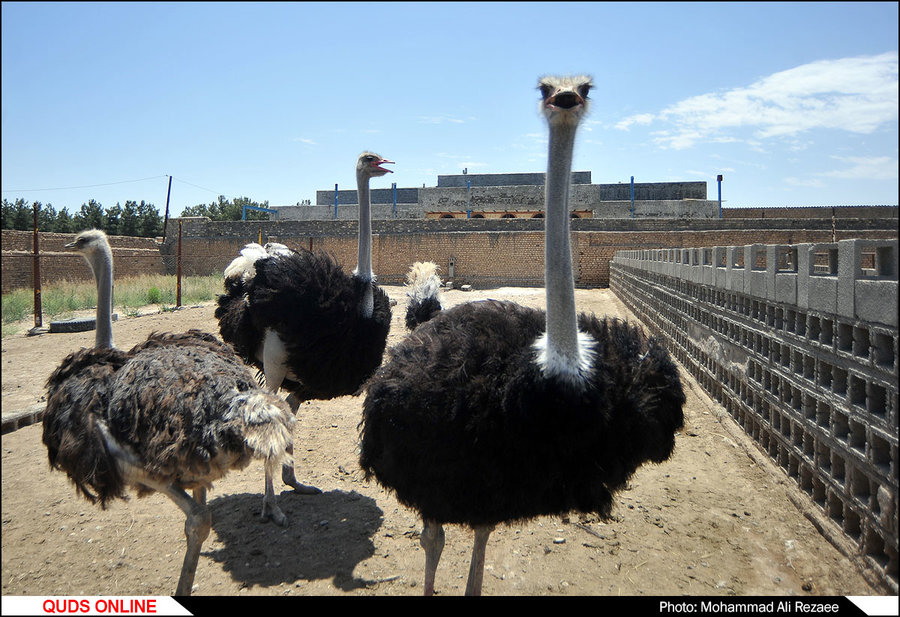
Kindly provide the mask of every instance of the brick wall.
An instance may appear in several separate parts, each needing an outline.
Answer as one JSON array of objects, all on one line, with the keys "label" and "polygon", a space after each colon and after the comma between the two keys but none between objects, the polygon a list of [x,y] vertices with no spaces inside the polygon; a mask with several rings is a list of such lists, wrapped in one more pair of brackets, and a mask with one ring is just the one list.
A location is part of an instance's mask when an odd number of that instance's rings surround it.
[{"label": "brick wall", "polygon": [[722,218],[788,218],[803,219],[816,218],[829,219],[833,216],[840,218],[898,218],[898,206],[809,206],[807,207],[796,207],[738,208],[722,208]]},{"label": "brick wall", "polygon": [[[448,278],[450,259],[454,261],[454,282],[484,288],[502,285],[541,285],[543,281],[543,219],[400,219],[373,221],[373,268],[380,281],[391,284],[403,283],[411,262],[430,259],[440,265],[444,279]],[[175,275],[179,227],[182,235],[182,270],[185,275],[220,274],[247,242],[276,241],[292,246],[332,252],[347,269],[355,268],[358,223],[354,220],[213,222],[203,216],[169,220],[165,242],[159,245],[152,239],[112,237],[117,278],[148,271]],[[831,242],[832,238],[832,219],[714,219],[688,220],[626,219],[580,219],[572,221],[573,264],[577,284],[582,287],[605,287],[609,285],[609,262],[616,250],[665,247],[741,245],[759,243]],[[41,233],[42,278],[44,284],[64,279],[91,280],[90,270],[81,258],[61,249],[74,235]],[[31,232],[3,231],[3,293],[17,287],[32,287]],[[896,220],[845,218],[836,223],[835,239],[858,238],[897,238]]]},{"label": "brick wall", "polygon": [[[543,221],[539,219],[432,219],[414,220],[373,221],[373,269],[381,282],[394,284],[402,282],[411,262],[430,259],[441,267],[443,277],[448,278],[450,259],[454,261],[454,282],[484,288],[499,285],[540,285],[543,281]],[[615,220],[572,220],[572,248],[576,284],[583,287],[606,287],[609,283],[609,262],[617,250],[635,248],[738,245],[760,243],[830,242],[832,238],[832,220],[804,221],[803,226],[792,220],[713,220],[691,221],[619,219]],[[187,274],[220,273],[247,242],[277,241],[288,245],[332,252],[346,269],[356,266],[357,223],[351,220],[312,221],[213,222],[204,218],[182,219],[183,271]],[[835,238],[897,238],[896,221],[877,226],[872,221],[845,219],[837,227]],[[173,274],[178,228],[174,224],[163,248],[167,266]]]},{"label": "brick wall", "polygon": [[[78,281],[92,280],[93,276],[88,265],[81,256],[65,249],[63,245],[72,241],[75,235],[41,232],[39,238],[41,279],[43,285],[65,280]],[[33,288],[33,232],[2,230],[2,294],[18,288]],[[110,236],[110,242],[113,252],[116,277],[124,277],[147,273],[164,273],[165,269],[159,248],[160,244],[155,239],[120,236]]]}]

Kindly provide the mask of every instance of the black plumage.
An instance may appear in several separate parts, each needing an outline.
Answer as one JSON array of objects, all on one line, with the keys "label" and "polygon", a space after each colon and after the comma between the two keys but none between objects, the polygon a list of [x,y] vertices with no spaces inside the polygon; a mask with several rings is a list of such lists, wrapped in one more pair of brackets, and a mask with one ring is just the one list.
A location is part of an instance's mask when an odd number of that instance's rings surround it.
[{"label": "black plumage", "polygon": [[435,521],[481,526],[577,511],[608,516],[613,495],[643,461],[663,462],[673,452],[675,431],[681,427],[684,396],[676,367],[663,347],[633,324],[581,314],[578,326],[594,340],[595,362],[591,377],[583,389],[574,389],[568,382],[542,378],[532,343],[544,332],[545,312],[508,302],[484,301],[462,304],[446,310],[418,328],[392,350],[390,361],[372,378],[364,404],[360,463],[366,475],[395,492],[399,501]]},{"label": "black plumage", "polygon": [[[363,152],[357,159],[356,170],[359,208],[358,257],[357,268],[350,274],[345,272],[332,255],[303,249],[293,250],[281,244],[248,244],[225,270],[225,294],[218,298],[216,312],[222,338],[232,344],[244,360],[262,371],[267,389],[276,393],[281,387],[290,393],[287,399],[295,414],[302,401],[358,394],[363,384],[381,363],[387,340],[391,318],[390,302],[386,293],[376,285],[372,267],[369,180],[392,171],[380,165],[393,162],[371,152]],[[282,469],[282,480],[300,494],[320,493],[318,488],[299,483],[292,464]]]},{"label": "black plumage", "polygon": [[[326,399],[357,393],[360,387],[381,363],[391,320],[390,299],[381,288],[346,273],[331,255],[302,249],[266,255],[254,262],[255,276],[244,282],[232,280],[228,293],[219,297],[215,315],[218,320],[222,337],[234,345],[236,351],[245,361],[261,370],[266,368],[259,352],[267,330],[274,330],[285,343],[289,373],[280,387],[297,394],[299,400]],[[359,308],[367,286],[372,289],[373,309],[371,316],[364,315]]]},{"label": "black plumage", "polygon": [[360,429],[360,463],[365,475],[395,493],[400,502],[420,512],[425,526],[420,539],[426,555],[424,594],[433,595],[435,573],[444,544],[444,523],[466,524],[476,531],[466,594],[481,594],[486,542],[495,525],[573,511],[609,515],[614,494],[644,461],[661,462],[672,453],[685,399],[677,367],[661,344],[630,323],[576,313],[569,232],[568,191],[576,129],[586,109],[590,78],[543,78],[541,109],[550,126],[545,225],[545,258],[546,312],[508,302],[486,301],[459,305],[436,314],[390,351],[390,359],[368,383]]}]

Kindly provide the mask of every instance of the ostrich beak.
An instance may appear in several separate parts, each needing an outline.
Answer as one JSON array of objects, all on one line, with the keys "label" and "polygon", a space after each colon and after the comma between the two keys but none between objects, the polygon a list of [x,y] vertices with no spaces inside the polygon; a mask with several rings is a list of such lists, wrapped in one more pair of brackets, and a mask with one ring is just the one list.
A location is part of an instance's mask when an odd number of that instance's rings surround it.
[{"label": "ostrich beak", "polygon": [[371,166],[382,171],[386,173],[393,173],[392,170],[381,167],[382,164],[394,164],[394,161],[388,160],[383,158],[382,160],[375,162],[370,163]]},{"label": "ostrich beak", "polygon": [[73,241],[73,242],[65,244],[64,247],[64,248],[69,249],[74,249],[76,246],[76,242]]},{"label": "ostrich beak", "polygon": [[566,91],[556,93],[547,100],[547,106],[553,109],[571,109],[577,106],[584,105],[585,101],[583,97],[576,92]]}]

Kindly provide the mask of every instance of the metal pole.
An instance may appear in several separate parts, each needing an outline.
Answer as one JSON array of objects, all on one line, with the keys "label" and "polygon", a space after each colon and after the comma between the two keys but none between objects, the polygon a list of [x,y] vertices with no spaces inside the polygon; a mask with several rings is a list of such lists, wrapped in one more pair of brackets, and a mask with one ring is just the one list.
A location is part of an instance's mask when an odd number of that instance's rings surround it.
[{"label": "metal pole", "polygon": [[334,219],[337,219],[338,207],[338,184],[335,184],[334,201]]},{"label": "metal pole", "polygon": [[634,176],[631,176],[630,183],[631,205],[631,217],[634,218],[635,211],[634,208]]},{"label": "metal pole", "polygon": [[42,326],[41,278],[40,271],[39,243],[38,220],[38,215],[39,209],[38,202],[33,203],[34,212],[33,261],[34,310],[34,327],[38,328]]},{"label": "metal pole", "polygon": [[471,181],[467,179],[467,218],[471,218],[471,191],[470,193],[471,185]]},{"label": "metal pole", "polygon": [[165,214],[164,222],[163,239],[165,240],[166,231],[168,218],[169,218],[169,206],[170,196],[171,190],[172,176],[169,176],[167,195]]},{"label": "metal pole", "polygon": [[723,175],[717,175],[718,191],[718,198],[719,218],[722,218],[722,186],[721,186],[723,179]]},{"label": "metal pole", "polygon": [[182,268],[182,221],[179,221],[179,227],[177,249],[176,276],[176,307],[181,307],[181,290]]},{"label": "metal pole", "polygon": [[393,218],[397,218],[397,187],[396,183],[392,183],[393,206]]}]

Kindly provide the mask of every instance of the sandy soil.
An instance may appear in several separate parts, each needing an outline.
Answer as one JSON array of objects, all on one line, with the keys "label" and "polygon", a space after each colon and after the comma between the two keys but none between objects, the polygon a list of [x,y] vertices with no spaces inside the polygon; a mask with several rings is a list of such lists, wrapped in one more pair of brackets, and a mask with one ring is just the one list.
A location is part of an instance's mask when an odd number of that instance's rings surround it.
[{"label": "sandy soil", "polygon": [[[488,543],[484,595],[785,595],[865,595],[885,593],[866,580],[873,580],[823,536],[807,515],[790,479],[766,460],[717,404],[712,402],[685,372],[687,397],[685,429],[678,435],[675,455],[666,463],[640,469],[628,489],[618,495],[614,521],[603,523],[590,516],[548,517],[496,530]],[[256,463],[219,481],[209,495],[214,527],[203,548],[195,582],[195,595],[257,595],[396,596],[421,594],[424,556],[419,544],[420,519],[376,485],[364,482],[357,461],[357,429],[362,399],[346,397],[302,405],[294,439],[300,480],[320,487],[324,493],[310,497],[282,491],[278,501],[291,522],[285,529],[259,520],[263,488],[263,464]],[[65,474],[49,470],[38,424],[2,436],[2,595],[168,595],[174,592],[184,552],[183,515],[167,498],[158,495],[116,503],[104,511],[77,497]],[[45,379],[67,353],[93,343],[93,333],[18,335],[2,340],[2,402],[4,410],[20,409],[43,400]],[[212,303],[175,311],[119,320],[113,327],[117,346],[128,348],[154,331],[181,331],[194,327],[217,333]],[[435,585],[440,595],[460,595],[464,590],[472,539],[471,530],[450,526]],[[498,290],[444,293],[445,306],[486,297],[513,299],[530,306],[543,306],[543,290],[508,288]],[[577,290],[578,309],[635,319],[609,290]],[[401,287],[387,287],[396,302],[389,345],[401,340],[406,297]]]}]

